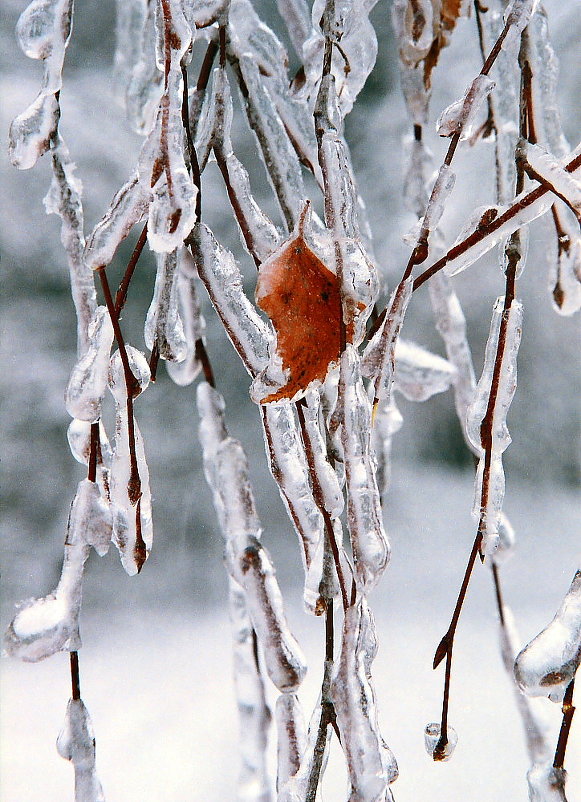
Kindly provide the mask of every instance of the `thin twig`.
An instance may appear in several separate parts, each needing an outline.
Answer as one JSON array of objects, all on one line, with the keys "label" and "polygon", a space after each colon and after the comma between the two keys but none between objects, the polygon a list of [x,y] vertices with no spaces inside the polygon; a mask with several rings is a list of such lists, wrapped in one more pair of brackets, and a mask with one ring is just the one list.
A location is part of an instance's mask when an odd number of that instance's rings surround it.
[{"label": "thin twig", "polygon": [[573,678],[567,687],[563,700],[562,708],[563,716],[560,732],[554,758],[553,765],[554,769],[563,769],[568,740],[573,719],[576,708],[573,705],[573,699],[575,678]]},{"label": "thin twig", "polygon": [[147,221],[143,228],[130,258],[123,277],[116,294],[114,308],[118,317],[121,312],[125,304],[129,286],[137,264],[147,240]]},{"label": "thin twig", "polygon": [[70,652],[70,671],[71,675],[72,697],[73,700],[80,700],[81,696],[80,685],[80,678],[79,669],[78,652],[75,650]]}]

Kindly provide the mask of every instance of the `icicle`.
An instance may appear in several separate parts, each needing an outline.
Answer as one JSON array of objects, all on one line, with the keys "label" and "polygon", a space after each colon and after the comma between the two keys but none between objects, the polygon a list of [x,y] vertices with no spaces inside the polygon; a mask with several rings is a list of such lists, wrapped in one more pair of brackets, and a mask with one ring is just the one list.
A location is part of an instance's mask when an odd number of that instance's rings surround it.
[{"label": "icicle", "polygon": [[553,302],[553,307],[560,315],[569,316],[581,309],[581,239],[577,228],[565,214],[560,214],[561,207],[558,201],[555,207],[559,216],[559,224],[563,232],[558,238],[556,262],[551,268],[549,276],[551,295]]},{"label": "icicle", "polygon": [[[82,599],[82,585],[84,566],[89,555],[90,547],[85,539],[85,532],[94,524],[99,523],[93,516],[96,511],[98,517],[103,513],[98,499],[93,498],[94,504],[85,504],[86,485],[81,481],[69,518],[61,577],[55,590],[45,597],[22,602],[5,636],[5,647],[8,654],[29,662],[36,662],[60,651],[74,651],[80,649],[79,618]],[[98,541],[103,542],[96,533],[90,533],[89,540],[95,534]]]},{"label": "icicle", "polygon": [[143,135],[149,133],[155,119],[161,96],[163,92],[163,76],[157,67],[155,53],[155,24],[154,19],[156,3],[147,3],[147,11],[140,29],[134,31],[134,41],[139,47],[129,81],[127,85],[125,98],[129,123],[137,133]]},{"label": "icicle", "polygon": [[375,399],[388,401],[390,397],[395,373],[395,350],[408,303],[411,298],[413,282],[411,276],[405,282],[396,287],[389,301],[385,318],[382,324],[370,341],[364,351],[361,364],[363,376],[374,379]]},{"label": "icicle", "polygon": [[[134,433],[136,464],[140,482],[139,496],[136,500],[132,482],[134,474],[129,447],[129,423],[127,407],[127,390],[120,354],[118,350],[111,358],[109,373],[109,387],[115,399],[116,409],[115,441],[110,470],[110,492],[113,514],[113,540],[119,551],[123,567],[130,576],[140,571],[151,550],[153,531],[149,477],[142,437],[136,419],[132,421]],[[145,390],[150,378],[149,366],[143,354],[131,346],[126,346],[127,354],[131,371],[137,380],[141,391]]]},{"label": "icicle", "polygon": [[337,663],[331,687],[331,695],[335,708],[342,747],[345,753],[352,789],[350,800],[361,802],[390,799],[388,785],[396,780],[399,772],[394,755],[384,742],[379,731],[375,694],[371,677],[371,665],[377,653],[377,644],[374,621],[366,601],[364,597],[346,611],[343,626],[341,653]]},{"label": "icicle", "polygon": [[562,603],[551,623],[524,648],[516,658],[515,667],[515,675],[521,690],[531,696],[547,696],[551,701],[561,704],[567,687],[575,675],[581,660],[581,570],[578,570]]},{"label": "icicle", "polygon": [[472,402],[476,383],[474,373],[472,357],[466,334],[466,321],[457,296],[452,288],[450,280],[442,272],[433,276],[429,283],[430,297],[436,321],[436,327],[444,342],[448,359],[456,369],[454,381],[454,396],[457,415],[461,425],[465,439],[471,449],[473,448],[466,434],[466,418],[468,407]]},{"label": "icicle", "polygon": [[458,735],[454,728],[449,725],[447,727],[447,741],[442,749],[437,748],[441,737],[441,725],[438,723],[432,723],[425,726],[424,737],[426,751],[434,760],[441,761],[446,761],[450,759],[456,747],[458,739]]},{"label": "icicle", "polygon": [[153,298],[146,317],[144,337],[147,348],[151,350],[157,349],[161,358],[174,362],[181,362],[185,359],[187,351],[187,345],[178,306],[177,279],[177,250],[170,253],[156,254],[157,264],[157,271]]},{"label": "icicle", "polygon": [[473,136],[475,121],[483,104],[496,85],[487,75],[478,75],[468,87],[462,98],[449,105],[440,115],[436,124],[437,133],[443,137],[450,137],[460,133],[460,140],[469,139]]},{"label": "icicle", "polygon": [[581,181],[579,177],[566,171],[558,160],[547,152],[541,146],[522,141],[517,151],[517,157],[525,163],[525,169],[530,168],[532,177],[538,180],[542,180],[551,187],[554,192],[573,210],[577,217],[578,221],[581,221]]},{"label": "icicle", "polygon": [[119,245],[128,235],[135,224],[142,220],[147,211],[149,200],[149,194],[140,183],[138,174],[134,173],[115,195],[108,209],[103,217],[97,224],[87,240],[85,251],[85,259],[88,266],[94,269],[110,264]]},{"label": "icicle", "polygon": [[358,354],[353,347],[348,345],[342,355],[340,371],[340,392],[343,398],[344,410],[342,434],[348,498],[348,521],[357,578],[366,592],[375,585],[387,566],[390,555],[390,547],[383,527],[381,505],[376,479],[374,461],[370,452],[371,406],[361,379]]},{"label": "icicle", "polygon": [[233,657],[234,679],[239,719],[241,767],[238,780],[238,798],[252,802],[270,802],[270,786],[266,760],[266,752],[271,714],[266,701],[264,683],[256,660],[254,634],[247,610],[244,590],[230,577],[229,584],[229,607],[233,641]]},{"label": "icicle", "polygon": [[88,711],[81,699],[70,699],[68,703],[65,720],[61,731],[57,739],[57,751],[61,757],[73,763],[75,772],[75,802],[105,802],[103,791],[96,773],[95,754],[95,741],[92,724]]},{"label": "icicle", "polygon": [[92,272],[84,260],[83,212],[81,199],[82,187],[80,179],[74,174],[75,164],[71,161],[67,146],[59,136],[52,149],[53,175],[50,188],[43,201],[47,214],[57,214],[62,218],[61,233],[61,240],[67,255],[72,296],[77,318],[77,354],[80,358],[89,346],[88,327],[96,308],[96,294]]},{"label": "icicle", "polygon": [[310,26],[309,9],[305,0],[277,0],[277,8],[284,21],[296,54],[301,58],[303,50],[303,45],[307,38],[310,32]]},{"label": "icicle", "polygon": [[73,369],[66,389],[65,400],[67,411],[72,417],[91,422],[95,422],[101,417],[101,407],[107,384],[110,351],[113,343],[114,335],[112,323],[106,307],[98,306],[88,329],[89,346],[86,352]]},{"label": "icicle", "polygon": [[254,375],[264,368],[268,362],[268,345],[272,337],[266,325],[244,293],[241,272],[232,254],[219,244],[208,227],[203,224],[198,224],[192,237],[191,247],[199,276],[204,283],[214,306],[222,321],[230,339],[250,374]]},{"label": "icicle", "polygon": [[276,703],[275,716],[278,737],[277,744],[277,790],[281,790],[287,781],[296,774],[300,767],[300,761],[305,749],[306,739],[301,707],[298,698],[295,694],[288,693],[279,695]]},{"label": "icicle", "polygon": [[198,375],[201,369],[201,364],[197,357],[197,351],[196,342],[204,340],[205,332],[205,321],[202,315],[196,288],[197,273],[193,258],[185,247],[178,250],[177,294],[179,314],[182,321],[186,343],[186,354],[184,359],[181,363],[168,362],[167,367],[169,375],[175,383],[181,386],[191,384]]},{"label": "icicle", "polygon": [[12,163],[20,169],[30,169],[50,147],[56,135],[60,113],[58,94],[62,85],[62,71],[65,53],[70,36],[72,24],[73,0],[33,0],[21,14],[16,29],[17,36],[21,49],[29,58],[44,60],[44,73],[42,87],[35,101],[11,123],[9,134],[9,150]]},{"label": "icicle", "polygon": [[[506,424],[506,416],[516,389],[517,354],[520,342],[522,322],[522,303],[513,300],[508,313],[504,312],[504,297],[499,297],[495,304],[485,354],[483,372],[475,392],[475,398],[467,413],[467,434],[474,449],[481,452],[475,482],[473,517],[483,523],[483,537],[482,552],[490,557],[497,548],[499,540],[499,527],[505,488],[504,472],[502,464],[502,454],[512,441]],[[482,440],[482,425],[488,409],[495,363],[497,358],[501,322],[505,313],[508,317],[504,349],[492,417],[492,440],[488,447],[490,451],[488,474],[488,488],[483,496],[483,483],[486,445]]]},{"label": "icicle", "polygon": [[424,402],[435,394],[446,391],[455,381],[457,373],[456,368],[448,361],[428,351],[413,343],[398,339],[395,348],[396,369],[395,374],[395,388],[401,392],[408,400]]},{"label": "icicle", "polygon": [[565,792],[565,787],[567,776],[567,772],[562,768],[554,768],[550,761],[543,764],[534,766],[527,772],[527,778],[529,794],[529,802],[567,802],[567,798]]},{"label": "icicle", "polygon": [[116,23],[115,40],[116,44],[114,58],[114,79],[117,96],[123,97],[142,56],[142,42],[143,32],[147,17],[148,4],[147,0],[116,0]]},{"label": "icicle", "polygon": [[391,451],[393,435],[401,428],[403,421],[401,414],[392,397],[388,403],[381,402],[378,406],[371,434],[371,448],[377,463],[376,475],[378,487],[381,495],[385,495],[389,489],[391,476]]},{"label": "icicle", "polygon": [[204,452],[204,469],[214,497],[214,503],[226,543],[226,560],[231,575],[244,590],[247,609],[264,651],[266,668],[270,678],[281,691],[292,692],[302,680],[306,671],[306,664],[297,642],[288,628],[281,595],[269,555],[259,542],[261,527],[256,512],[248,475],[248,465],[240,443],[227,435],[223,419],[224,402],[220,394],[205,382],[198,386],[197,400],[200,417],[200,436]]}]

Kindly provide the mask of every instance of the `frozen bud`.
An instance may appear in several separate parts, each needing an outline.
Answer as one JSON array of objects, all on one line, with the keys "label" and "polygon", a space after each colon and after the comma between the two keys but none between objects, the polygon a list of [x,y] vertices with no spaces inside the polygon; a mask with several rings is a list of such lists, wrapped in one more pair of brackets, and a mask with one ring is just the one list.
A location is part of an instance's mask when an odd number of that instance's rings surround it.
[{"label": "frozen bud", "polygon": [[[127,345],[126,350],[130,369],[137,383],[137,389],[133,393],[134,397],[144,391],[149,383],[151,374],[148,363],[143,353],[131,346]],[[120,352],[116,351],[111,358],[109,368],[109,374],[108,379],[110,389],[115,399],[118,404],[124,404],[127,397],[127,390],[124,370]]]},{"label": "frozen bud", "polygon": [[438,723],[431,723],[426,726],[424,733],[424,740],[427,753],[436,761],[446,761],[450,759],[457,744],[458,736],[455,730],[448,724],[446,734],[446,738],[442,741],[441,725]]}]

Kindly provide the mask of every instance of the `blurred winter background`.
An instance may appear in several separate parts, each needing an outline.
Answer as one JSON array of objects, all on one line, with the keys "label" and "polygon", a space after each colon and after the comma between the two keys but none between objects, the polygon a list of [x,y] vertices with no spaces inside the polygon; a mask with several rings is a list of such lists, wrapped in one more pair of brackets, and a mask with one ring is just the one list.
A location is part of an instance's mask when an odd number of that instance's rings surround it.
[{"label": "blurred winter background", "polygon": [[[96,730],[98,770],[108,799],[141,802],[233,799],[237,770],[237,724],[231,681],[225,575],[221,563],[222,544],[202,472],[193,389],[174,386],[163,369],[135,409],[145,438],[155,505],[155,548],[140,577],[126,577],[113,548],[105,559],[92,554],[86,577],[80,660],[82,691]],[[447,626],[473,537],[471,469],[448,393],[419,406],[399,399],[405,425],[395,439],[393,483],[384,512],[393,547],[392,565],[372,599],[381,646],[374,668],[384,735],[398,758],[401,776],[393,788],[398,802],[525,801],[527,760],[512,692],[498,655],[493,588],[488,570],[478,565],[458,634],[450,716],[461,738],[452,762],[434,765],[423,750],[423,727],[439,715],[443,674],[431,671],[432,652]],[[13,169],[1,147],[2,328],[2,631],[9,624],[16,600],[48,593],[58,580],[68,508],[82,471],[68,451],[63,390],[75,358],[75,324],[57,218],[45,216],[42,201],[51,177],[47,156],[29,173]],[[505,455],[508,511],[518,536],[516,554],[503,570],[507,601],[513,608],[524,644],[551,619],[578,565],[581,516],[579,506],[579,321],[555,315],[547,288],[547,221],[540,220],[532,227],[529,263],[518,290],[525,304],[524,336],[519,357],[519,388],[508,419],[513,441]],[[74,31],[65,65],[61,129],[83,180],[86,230],[91,230],[135,162],[139,145],[112,93],[115,12],[113,0],[85,0],[76,10]],[[388,3],[380,0],[372,16],[379,35],[379,62],[346,126],[361,191],[367,204],[383,278],[390,287],[400,277],[408,251],[400,238],[414,221],[402,207],[402,139],[408,128],[399,87]],[[72,799],[72,767],[57,756],[54,745],[69,694],[68,657],[62,653],[37,666],[2,660],[2,759],[0,794],[5,802]],[[298,548],[266,465],[256,409],[247,398],[248,378],[206,304],[208,346],[226,402],[230,429],[247,450],[266,543],[273,556],[294,629],[310,660],[302,698],[308,716],[319,688],[323,655],[322,621],[308,618],[301,610],[301,566]],[[546,3],[553,40],[561,60],[560,100],[566,133],[574,147],[581,129],[578,44],[581,39],[581,4],[556,0]],[[35,97],[42,69],[18,50],[12,30],[25,2],[4,0],[0,52],[1,131],[5,144],[9,121]],[[503,278],[493,258],[480,261],[455,281],[467,317],[476,366],[480,370],[492,303],[503,290]],[[443,226],[452,241],[469,209],[493,197],[492,145],[481,145],[474,153],[465,145],[456,159],[459,183]],[[433,117],[457,96],[480,67],[474,20],[462,20],[434,75]],[[217,236],[240,257],[252,293],[253,267],[243,253],[214,164],[204,176],[204,217]],[[128,341],[143,348],[142,324],[154,283],[153,259],[143,255],[122,321]],[[411,304],[403,335],[441,353],[425,289]],[[237,120],[237,154],[257,177],[256,193],[269,210],[273,208],[250,135]],[[570,802],[581,801],[581,717],[577,715],[568,756]],[[344,799],[345,775],[337,760],[328,769],[326,800]],[[255,4],[277,31],[282,29],[272,1]],[[132,236],[110,273],[114,284],[135,242]],[[439,164],[447,143],[430,134],[435,165]],[[560,711],[547,701],[547,712],[555,741]]]}]

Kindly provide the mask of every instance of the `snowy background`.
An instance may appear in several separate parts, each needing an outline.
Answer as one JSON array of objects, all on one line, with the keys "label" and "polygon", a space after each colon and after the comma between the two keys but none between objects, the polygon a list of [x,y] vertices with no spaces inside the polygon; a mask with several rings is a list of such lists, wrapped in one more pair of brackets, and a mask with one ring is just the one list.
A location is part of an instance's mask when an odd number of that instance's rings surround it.
[{"label": "snowy background", "polygon": [[[153,487],[156,537],[153,552],[139,578],[126,577],[113,550],[102,560],[93,555],[87,571],[80,657],[82,692],[96,728],[98,769],[108,800],[131,802],[233,799],[237,771],[235,703],[230,681],[230,649],[221,541],[202,472],[193,389],[173,386],[162,367],[156,384],[137,402],[136,413],[145,438]],[[393,788],[398,802],[426,799],[436,802],[526,800],[526,756],[510,685],[499,660],[492,582],[488,570],[478,565],[456,641],[450,720],[459,733],[459,746],[450,764],[432,764],[423,748],[423,726],[439,716],[443,671],[431,672],[432,652],[446,629],[474,534],[471,472],[448,393],[420,406],[400,401],[405,425],[396,438],[393,485],[386,505],[386,523],[393,545],[392,565],[371,600],[381,644],[374,670],[384,735],[399,760],[400,778]],[[75,326],[56,217],[45,217],[42,201],[51,177],[47,157],[25,174],[9,166],[4,146],[1,153],[2,323],[2,631],[9,624],[16,600],[50,592],[58,578],[68,506],[82,472],[68,452],[63,390],[75,358]],[[523,644],[550,620],[570,582],[579,559],[579,322],[554,315],[547,290],[546,225],[541,219],[532,229],[529,263],[519,289],[525,305],[524,335],[519,358],[519,388],[508,419],[514,442],[506,453],[508,511],[518,536],[517,552],[503,571],[507,601],[515,612]],[[85,188],[86,231],[91,229],[131,169],[139,146],[111,92],[114,3],[80,2],[64,76],[62,128]],[[401,204],[403,137],[408,127],[400,94],[387,3],[380,2],[373,15],[381,42],[378,66],[346,126],[360,187],[368,206],[381,272],[389,287],[400,277],[407,252],[400,237],[414,222]],[[69,694],[68,655],[62,654],[35,666],[2,660],[0,797],[7,802],[72,799],[72,767],[57,756],[54,746]],[[266,543],[273,556],[293,628],[310,660],[302,697],[307,716],[319,690],[323,655],[323,623],[301,612],[301,567],[298,547],[266,466],[256,409],[247,399],[248,378],[218,327],[211,323],[207,342],[226,401],[229,427],[248,453]],[[562,61],[561,107],[569,140],[576,145],[581,118],[578,89],[581,4],[572,1],[547,3],[553,39]],[[12,30],[24,3],[5,0],[0,45],[3,141],[10,122],[36,95],[41,68],[18,51]],[[492,304],[504,280],[492,258],[480,262],[456,280],[468,320],[476,365],[480,368]],[[466,148],[458,155],[456,199],[443,221],[449,240],[454,238],[468,209],[492,197],[492,147]],[[436,69],[433,116],[463,91],[466,81],[480,69],[473,21],[464,19]],[[254,267],[243,256],[215,168],[205,174],[204,215],[220,240],[237,251],[252,290]],[[131,343],[143,348],[142,322],[154,283],[153,259],[144,257],[122,323]],[[441,353],[425,290],[411,303],[403,335]],[[581,802],[581,717],[574,723],[568,758],[570,802]],[[272,209],[251,138],[239,120],[237,155],[258,174],[257,195]],[[327,771],[326,800],[344,799],[345,775],[338,760]],[[547,702],[547,713],[555,734],[560,722],[559,709]],[[430,144],[438,165],[446,145],[433,134]],[[134,243],[134,237],[118,257],[119,274]],[[262,3],[273,25],[281,29],[269,2]]]}]

